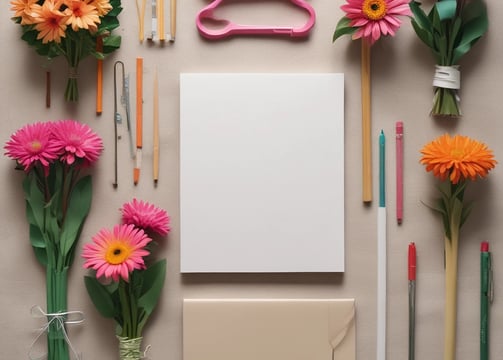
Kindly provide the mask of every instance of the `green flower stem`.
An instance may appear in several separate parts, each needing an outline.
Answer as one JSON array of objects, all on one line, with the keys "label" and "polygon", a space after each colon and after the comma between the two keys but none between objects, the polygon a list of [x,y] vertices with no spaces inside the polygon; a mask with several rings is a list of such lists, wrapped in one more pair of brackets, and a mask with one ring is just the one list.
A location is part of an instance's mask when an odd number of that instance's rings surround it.
[{"label": "green flower stem", "polygon": [[130,314],[129,297],[127,293],[126,284],[122,277],[119,281],[119,294],[120,302],[122,309],[122,330],[121,337],[127,338],[130,332],[130,326],[131,328],[130,319]]},{"label": "green flower stem", "polygon": [[[46,279],[47,313],[50,314],[55,314],[67,311],[67,297],[68,269],[58,270],[53,267],[48,266],[46,270]],[[48,356],[47,360],[70,360],[68,346],[64,334],[65,329],[61,327],[61,323],[58,321],[52,321],[52,315],[46,320],[51,322],[47,332],[47,340]]]},{"label": "green flower stem", "polygon": [[453,89],[437,87],[435,90],[434,95],[433,106],[431,111],[431,115],[437,116],[452,116],[456,117],[461,115],[461,112],[457,95],[457,90]]},{"label": "green flower stem", "polygon": [[78,80],[78,68],[81,58],[83,43],[83,37],[82,32],[79,32],[77,41],[69,36],[66,37],[65,44],[66,51],[65,52],[65,56],[69,66],[69,74],[66,87],[65,94],[65,99],[68,101],[74,102],[78,101],[79,96],[77,78]]},{"label": "green flower stem", "polygon": [[133,288],[135,284],[133,283],[133,279],[131,278],[129,284],[128,282],[129,288],[128,286],[130,302],[131,322],[131,338],[136,338],[140,336],[138,332],[138,313],[137,300],[134,294],[134,290]]},{"label": "green flower stem", "polygon": [[122,308],[122,320],[123,320],[121,336],[127,338],[131,339],[139,337],[141,333],[138,326],[138,309],[137,300],[135,297],[133,288],[135,285],[132,278],[130,278],[130,282],[126,282],[125,280],[121,279],[119,281],[119,295],[120,301]]}]

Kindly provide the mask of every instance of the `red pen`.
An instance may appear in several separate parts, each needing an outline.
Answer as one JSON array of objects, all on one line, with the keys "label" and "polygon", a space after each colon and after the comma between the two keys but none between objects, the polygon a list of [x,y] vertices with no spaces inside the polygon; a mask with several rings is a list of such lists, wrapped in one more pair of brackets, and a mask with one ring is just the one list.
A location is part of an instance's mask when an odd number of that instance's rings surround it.
[{"label": "red pen", "polygon": [[409,360],[414,360],[414,356],[415,332],[415,293],[416,271],[416,248],[414,242],[410,242],[408,249],[408,266],[409,298]]},{"label": "red pen", "polygon": [[403,220],[403,121],[397,121],[396,124],[396,188],[396,213],[397,223],[401,224]]}]

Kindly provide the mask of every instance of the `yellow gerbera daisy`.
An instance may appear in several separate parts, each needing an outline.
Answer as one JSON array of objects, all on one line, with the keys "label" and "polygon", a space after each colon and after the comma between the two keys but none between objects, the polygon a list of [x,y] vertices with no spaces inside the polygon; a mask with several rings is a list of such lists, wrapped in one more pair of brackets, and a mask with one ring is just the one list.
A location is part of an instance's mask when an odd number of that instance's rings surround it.
[{"label": "yellow gerbera daisy", "polygon": [[21,17],[21,25],[29,25],[34,23],[33,17],[31,15],[33,11],[34,6],[37,5],[37,0],[12,0],[10,2],[11,6],[11,10],[14,11],[14,17]]},{"label": "yellow gerbera daisy", "polygon": [[427,171],[432,171],[434,175],[442,180],[449,178],[452,184],[457,184],[458,182],[466,179],[475,180],[479,177],[484,178],[492,168],[494,168],[497,162],[494,158],[493,152],[483,143],[477,141],[465,136],[457,135],[452,138],[449,134],[445,134],[425,145],[421,151],[423,155],[420,161],[426,168]]},{"label": "yellow gerbera daisy", "polygon": [[97,24],[101,23],[96,7],[90,4],[85,1],[79,0],[66,0],[65,3],[67,5],[67,9],[65,9],[65,13],[68,17],[66,24],[71,26],[74,31],[78,31],[79,29],[94,30],[97,28]]},{"label": "yellow gerbera daisy", "polygon": [[34,21],[36,30],[39,32],[36,39],[42,39],[43,44],[53,41],[57,43],[61,43],[61,38],[65,36],[67,16],[62,12],[59,9],[61,1],[46,0],[42,5],[34,5],[32,14]]}]

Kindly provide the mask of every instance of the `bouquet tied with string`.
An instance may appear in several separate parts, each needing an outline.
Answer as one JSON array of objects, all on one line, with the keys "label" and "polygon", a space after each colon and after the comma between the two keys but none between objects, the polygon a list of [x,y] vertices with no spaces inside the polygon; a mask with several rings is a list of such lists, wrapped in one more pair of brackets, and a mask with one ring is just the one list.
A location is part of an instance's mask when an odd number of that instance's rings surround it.
[{"label": "bouquet tied with string", "polygon": [[121,207],[122,217],[122,222],[111,229],[103,228],[92,238],[92,242],[84,245],[82,256],[85,260],[84,267],[95,270],[93,274],[85,277],[85,285],[91,299],[99,313],[106,318],[114,319],[116,326],[116,335],[119,341],[119,354],[121,360],[138,360],[142,357],[141,348],[144,327],[155,308],[161,295],[165,279],[166,265],[166,259],[157,259],[152,255],[157,243],[152,239],[157,236],[166,236],[170,230],[170,218],[166,211],[150,203],[134,199]]},{"label": "bouquet tied with string", "polygon": [[112,30],[116,29],[119,25],[118,16],[122,9],[120,0],[10,0],[11,9],[14,13],[13,20],[22,26],[22,39],[35,49],[38,54],[43,56],[50,60],[62,55],[68,63],[68,79],[65,92],[65,100],[70,101],[77,101],[79,97],[77,80],[80,61],[90,55],[98,59],[102,59],[120,47],[122,37],[112,34]]},{"label": "bouquet tied with string", "polygon": [[473,45],[488,31],[488,23],[487,10],[483,0],[438,0],[433,6],[427,15],[416,0],[409,3],[413,14],[412,25],[419,39],[430,48],[436,62],[435,73],[433,81],[434,91],[433,105],[430,115],[435,116],[442,116],[457,117],[461,116],[459,91],[461,85],[459,65],[461,58],[469,52]]},{"label": "bouquet tied with string", "polygon": [[17,168],[25,172],[22,184],[26,209],[26,216],[29,226],[29,237],[36,259],[46,270],[46,313],[37,306],[32,310],[34,316],[42,315],[47,318],[47,324],[43,329],[47,334],[47,360],[69,360],[69,347],[75,352],[69,341],[65,328],[68,323],[79,323],[73,319],[80,316],[74,312],[67,312],[67,294],[68,272],[73,262],[76,247],[86,218],[90,210],[92,197],[92,180],[88,170],[98,159],[103,149],[102,139],[87,125],[74,120],[62,120],[51,122],[38,122],[26,125],[16,131],[5,145],[6,155],[16,161]]}]

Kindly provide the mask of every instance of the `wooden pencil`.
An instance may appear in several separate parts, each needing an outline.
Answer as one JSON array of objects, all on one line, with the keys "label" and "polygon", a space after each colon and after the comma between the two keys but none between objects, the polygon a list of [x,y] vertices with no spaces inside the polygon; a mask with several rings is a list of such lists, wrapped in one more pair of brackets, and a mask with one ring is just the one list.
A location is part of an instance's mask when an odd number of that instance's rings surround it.
[{"label": "wooden pencil", "polygon": [[369,42],[363,38],[361,41],[361,84],[362,118],[362,173],[363,195],[363,202],[372,202],[372,166],[371,135],[371,98],[370,94],[371,90],[371,51]]}]

